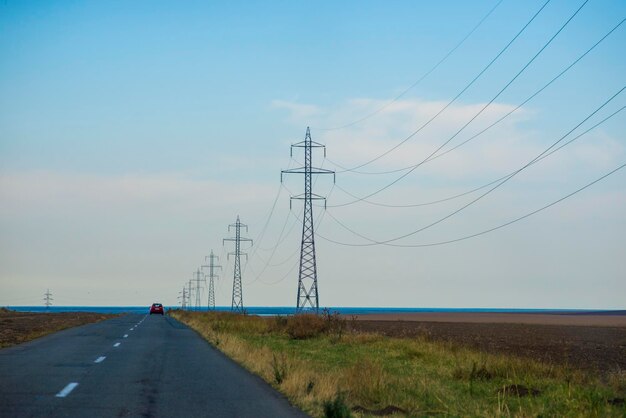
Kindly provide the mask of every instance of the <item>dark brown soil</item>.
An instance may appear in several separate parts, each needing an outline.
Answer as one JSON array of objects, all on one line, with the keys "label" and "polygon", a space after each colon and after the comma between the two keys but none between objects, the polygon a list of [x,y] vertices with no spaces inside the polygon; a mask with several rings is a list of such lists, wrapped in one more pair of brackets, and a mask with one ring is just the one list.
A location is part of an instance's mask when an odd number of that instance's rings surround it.
[{"label": "dark brown soil", "polygon": [[18,344],[64,329],[111,318],[117,315],[83,312],[43,313],[17,312],[8,310],[4,308],[0,308],[0,348],[6,347]]},{"label": "dark brown soil", "polygon": [[509,354],[533,358],[547,362],[568,365],[582,370],[598,372],[602,375],[621,370],[626,370],[626,328],[618,327],[547,325],[500,323],[421,322],[417,321],[388,321],[359,319],[350,323],[358,331],[380,333],[389,336],[405,338],[425,337],[432,340],[467,346],[491,353]]}]

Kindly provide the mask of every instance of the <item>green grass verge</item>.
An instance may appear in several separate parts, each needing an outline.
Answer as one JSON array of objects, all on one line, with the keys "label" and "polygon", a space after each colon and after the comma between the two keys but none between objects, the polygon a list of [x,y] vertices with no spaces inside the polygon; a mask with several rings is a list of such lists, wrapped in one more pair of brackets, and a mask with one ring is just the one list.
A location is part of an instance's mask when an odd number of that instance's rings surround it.
[{"label": "green grass verge", "polygon": [[291,402],[315,417],[378,416],[392,413],[396,416],[420,417],[425,416],[493,417],[504,416],[535,417],[626,417],[626,406],[622,403],[626,389],[626,377],[622,372],[602,382],[594,376],[560,366],[543,364],[529,359],[483,353],[449,344],[418,339],[390,338],[375,334],[361,334],[346,331],[346,323],[336,316],[315,317],[306,315],[292,318],[264,318],[223,313],[202,313],[175,311],[170,314],[193,328],[220,350],[263,378],[288,397]]}]

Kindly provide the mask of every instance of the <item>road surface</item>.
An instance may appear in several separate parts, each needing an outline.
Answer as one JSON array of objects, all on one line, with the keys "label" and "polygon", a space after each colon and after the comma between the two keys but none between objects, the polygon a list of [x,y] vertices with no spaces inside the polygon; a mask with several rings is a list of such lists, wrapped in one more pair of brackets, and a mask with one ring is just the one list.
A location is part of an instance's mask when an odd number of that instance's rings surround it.
[{"label": "road surface", "polygon": [[102,322],[66,330],[17,346],[0,350],[0,417],[211,417],[252,417],[256,418],[307,417],[304,413],[289,404],[287,400],[259,378],[252,375],[208,344],[193,331],[172,318],[153,315],[127,315]]}]

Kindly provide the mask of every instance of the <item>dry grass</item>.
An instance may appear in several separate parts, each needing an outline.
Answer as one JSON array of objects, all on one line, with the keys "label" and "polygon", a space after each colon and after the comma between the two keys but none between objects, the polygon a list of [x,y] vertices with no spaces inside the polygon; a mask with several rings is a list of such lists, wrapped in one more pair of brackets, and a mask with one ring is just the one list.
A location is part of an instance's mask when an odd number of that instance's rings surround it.
[{"label": "dry grass", "polygon": [[313,317],[306,315],[284,318],[263,318],[222,313],[195,313],[176,311],[171,314],[192,327],[230,357],[261,377],[287,396],[291,402],[315,417],[323,417],[332,401],[343,402],[353,409],[352,416],[371,416],[374,412],[404,411],[393,416],[559,416],[575,417],[592,416],[626,416],[626,410],[618,404],[625,394],[624,374],[617,374],[606,385],[591,376],[565,368],[514,357],[487,354],[448,344],[432,342],[424,338],[399,339],[373,334],[346,332],[345,324],[338,325],[336,316]]}]

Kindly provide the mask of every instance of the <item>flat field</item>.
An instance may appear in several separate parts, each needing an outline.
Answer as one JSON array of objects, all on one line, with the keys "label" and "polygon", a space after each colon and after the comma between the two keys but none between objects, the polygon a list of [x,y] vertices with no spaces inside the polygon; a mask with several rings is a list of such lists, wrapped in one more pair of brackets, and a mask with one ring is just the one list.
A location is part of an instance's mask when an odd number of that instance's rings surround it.
[{"label": "flat field", "polygon": [[572,313],[568,314],[448,313],[424,313],[393,315],[361,315],[350,322],[355,329],[362,332],[373,332],[392,337],[405,338],[423,337],[435,341],[441,341],[461,345],[494,354],[507,354],[537,359],[545,362],[564,365],[605,376],[626,369],[626,311],[599,314]]},{"label": "flat field", "polygon": [[[602,368],[585,366],[560,357],[566,351],[555,349],[562,343],[578,347],[580,354],[598,359],[596,344],[605,340],[602,332],[595,334],[581,326],[555,333],[558,328],[535,330],[547,325],[499,323],[428,322],[345,318],[335,315],[264,318],[224,313],[202,313],[174,311],[172,315],[191,326],[213,345],[284,393],[292,402],[314,417],[423,416],[501,416],[626,417],[626,374],[621,367],[623,358],[612,361],[610,356],[593,364],[603,364]],[[615,332],[605,344],[623,354],[624,327],[606,327]],[[546,343],[553,348],[552,356],[533,355],[532,346],[536,344],[535,354],[545,349]],[[524,334],[516,326],[524,325],[532,329]],[[535,340],[535,335],[543,335],[543,339]],[[523,346],[532,351],[524,352]]]},{"label": "flat field", "polygon": [[22,343],[64,329],[111,318],[117,315],[82,312],[37,313],[12,311],[4,308],[0,308],[0,348],[6,347]]}]

